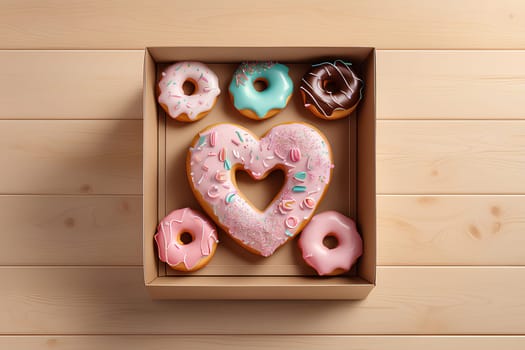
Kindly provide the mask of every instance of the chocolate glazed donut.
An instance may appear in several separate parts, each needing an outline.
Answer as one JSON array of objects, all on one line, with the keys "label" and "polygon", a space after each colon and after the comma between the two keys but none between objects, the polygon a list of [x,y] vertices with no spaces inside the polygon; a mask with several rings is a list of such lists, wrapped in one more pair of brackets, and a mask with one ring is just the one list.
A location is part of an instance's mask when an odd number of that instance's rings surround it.
[{"label": "chocolate glazed donut", "polygon": [[312,65],[312,69],[303,76],[300,89],[303,99],[304,106],[312,112],[317,117],[329,120],[337,119],[345,117],[351,114],[356,108],[362,97],[362,90],[364,85],[363,80],[359,78],[351,68],[351,64],[341,60],[337,60],[332,63],[328,62]]}]

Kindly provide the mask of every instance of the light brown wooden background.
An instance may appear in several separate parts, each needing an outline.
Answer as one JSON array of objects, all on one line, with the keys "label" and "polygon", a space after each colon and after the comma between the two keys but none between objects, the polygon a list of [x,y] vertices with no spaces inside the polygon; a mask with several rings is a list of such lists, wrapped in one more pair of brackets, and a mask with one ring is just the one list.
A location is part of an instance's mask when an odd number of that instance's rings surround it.
[{"label": "light brown wooden background", "polygon": [[[212,348],[216,342],[225,349],[281,348],[400,349],[521,349],[525,347],[525,166],[525,50],[525,5],[521,0],[341,1],[326,2],[269,0],[254,6],[241,1],[149,1],[145,8],[142,1],[73,1],[1,0],[0,5],[0,203],[0,349],[189,349]],[[151,302],[143,286],[141,263],[141,95],[143,47],[156,45],[246,45],[250,46],[359,45],[377,47],[378,130],[377,151],[378,225],[378,286],[366,300],[355,302],[262,302]]]}]

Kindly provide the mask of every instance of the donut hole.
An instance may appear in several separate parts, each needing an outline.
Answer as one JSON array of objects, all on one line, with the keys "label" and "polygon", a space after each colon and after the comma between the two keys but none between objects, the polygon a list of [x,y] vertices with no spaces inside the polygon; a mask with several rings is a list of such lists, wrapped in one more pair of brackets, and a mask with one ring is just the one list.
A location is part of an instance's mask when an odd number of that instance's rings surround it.
[{"label": "donut hole", "polygon": [[331,249],[335,249],[339,244],[339,242],[336,236],[332,233],[331,233],[326,236],[325,236],[323,240],[323,244],[326,248]]},{"label": "donut hole", "polygon": [[268,81],[262,78],[257,78],[253,83],[254,89],[259,92],[265,91],[268,87]]},{"label": "donut hole", "polygon": [[264,211],[280,191],[284,185],[285,181],[285,174],[283,170],[275,167],[263,180],[256,180],[252,177],[242,168],[236,170],[235,175],[235,179],[237,186],[243,195],[248,201],[252,205],[261,211]]},{"label": "donut hole", "polygon": [[194,238],[192,234],[188,232],[183,232],[179,235],[178,239],[179,243],[183,245],[186,245],[191,243],[192,241],[193,243]]},{"label": "donut hole", "polygon": [[196,90],[196,85],[194,81],[190,80],[187,80],[183,83],[182,88],[185,95],[190,96],[194,94]]},{"label": "donut hole", "polygon": [[337,83],[331,80],[325,80],[323,83],[323,88],[326,92],[333,93],[338,91],[339,89]]}]

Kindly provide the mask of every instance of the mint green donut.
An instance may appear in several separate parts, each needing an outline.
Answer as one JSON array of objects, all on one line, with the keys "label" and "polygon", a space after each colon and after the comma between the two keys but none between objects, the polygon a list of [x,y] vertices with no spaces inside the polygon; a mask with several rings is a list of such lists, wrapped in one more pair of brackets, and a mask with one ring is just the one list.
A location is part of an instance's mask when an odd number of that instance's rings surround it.
[{"label": "mint green donut", "polygon": [[[229,86],[229,90],[235,108],[240,111],[245,110],[250,110],[260,119],[268,118],[276,114],[265,116],[268,112],[274,109],[279,110],[285,107],[293,90],[293,83],[288,73],[290,68],[282,64],[266,61],[262,62],[243,62],[236,70]],[[254,86],[254,82],[259,80],[265,81],[267,85],[266,89],[262,91],[257,91]]]}]

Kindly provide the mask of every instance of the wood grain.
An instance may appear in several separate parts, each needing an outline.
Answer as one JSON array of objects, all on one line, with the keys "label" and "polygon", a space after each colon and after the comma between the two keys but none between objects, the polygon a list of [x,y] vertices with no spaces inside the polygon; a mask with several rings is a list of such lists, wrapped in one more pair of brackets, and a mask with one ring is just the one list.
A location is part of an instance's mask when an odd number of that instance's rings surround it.
[{"label": "wood grain", "polygon": [[141,194],[142,169],[142,120],[75,121],[60,121],[0,121],[0,165],[2,169],[0,187],[0,194]]},{"label": "wood grain", "polygon": [[525,194],[525,182],[519,180],[525,178],[525,121],[379,121],[377,133],[377,193],[383,194]]},{"label": "wood grain", "polygon": [[523,97],[525,93],[525,51],[386,51],[378,50],[377,55],[377,82],[378,98],[377,111],[379,119],[524,119]]},{"label": "wood grain", "polygon": [[213,301],[186,302],[168,301],[152,301],[144,288],[142,269],[134,267],[120,268],[43,268],[3,267],[0,271],[0,278],[5,282],[0,290],[0,331],[4,334],[194,334],[385,334],[504,334],[509,335],[522,334],[525,330],[525,305],[523,301],[525,268],[504,268],[492,267],[478,268],[378,267],[378,284],[366,300],[360,301],[275,301],[271,302]]},{"label": "wood grain", "polygon": [[107,197],[103,196],[0,196],[0,221],[4,232],[0,236],[0,265],[136,265],[141,265],[142,234],[141,230],[142,196]]},{"label": "wood grain", "polygon": [[143,50],[131,51],[0,51],[0,81],[10,82],[5,84],[0,84],[0,119],[142,119],[142,72]]},{"label": "wood grain", "polygon": [[[523,230],[525,225],[524,196],[383,196],[378,196],[378,264],[383,265],[524,265],[523,244]],[[141,265],[141,209],[140,196],[124,197],[90,196],[0,196],[0,220],[5,231],[17,233],[0,236],[0,265]],[[203,270],[204,275],[213,274],[215,265]],[[292,244],[287,254],[296,251]],[[231,270],[237,274],[242,274],[242,269]],[[29,250],[32,254],[24,254]]]},{"label": "wood grain", "polygon": [[323,348],[334,350],[381,350],[387,348],[393,350],[419,350],[423,348],[427,350],[469,349],[490,350],[501,348],[512,350],[522,349],[525,344],[525,337],[521,336],[316,336],[302,335],[298,336],[278,335],[206,335],[192,336],[170,335],[121,335],[99,336],[59,336],[0,336],[0,347],[13,350],[32,349],[64,349],[87,350],[95,349],[100,350],[112,350],[116,349],[137,350],[147,349],[152,350],[168,349],[172,348],[190,350],[197,350],[210,348],[220,350],[240,350],[260,348],[271,350],[293,349],[312,350]]},{"label": "wood grain", "polygon": [[256,17],[252,9],[239,0],[218,3],[210,0],[165,2],[160,0],[150,1],[146,7],[141,1],[57,0],[43,2],[35,0],[21,2],[14,0],[3,0],[0,15],[0,41],[3,48],[56,49],[141,49],[146,46],[196,45],[205,46],[235,45],[250,46],[338,45],[373,46],[380,48],[416,49],[429,48],[449,49],[494,48],[524,48],[525,26],[525,10],[520,0],[484,1],[482,7],[477,0],[464,0],[460,2],[453,0],[428,1],[406,0],[387,2],[379,0],[367,1],[341,1],[331,6],[310,0],[304,2],[299,0],[287,1],[270,0],[258,5]]},{"label": "wood grain", "polygon": [[382,265],[525,265],[525,256],[522,249],[525,244],[525,196],[488,196],[478,195],[476,196],[377,196],[378,226],[378,263]]}]

